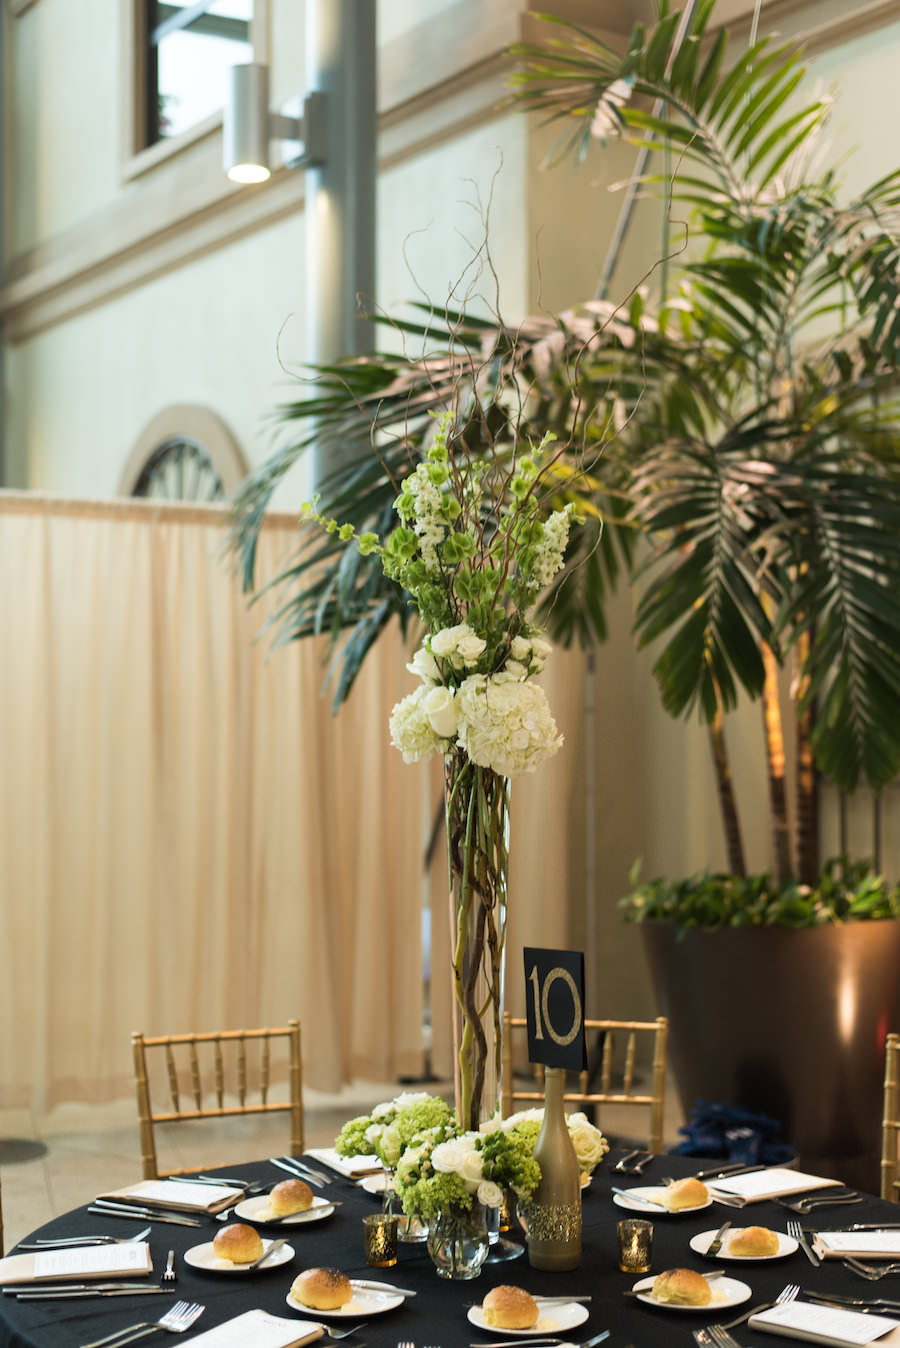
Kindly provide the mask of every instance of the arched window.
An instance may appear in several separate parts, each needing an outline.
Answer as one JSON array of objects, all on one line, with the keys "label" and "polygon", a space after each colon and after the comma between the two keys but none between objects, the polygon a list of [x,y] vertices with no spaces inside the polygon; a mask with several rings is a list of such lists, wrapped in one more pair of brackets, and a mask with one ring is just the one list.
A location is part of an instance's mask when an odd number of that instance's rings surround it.
[{"label": "arched window", "polygon": [[222,502],[232,496],[247,473],[246,461],[237,441],[221,418],[209,409],[197,405],[183,404],[169,407],[157,414],[138,437],[121,476],[118,488],[119,495],[202,502]]}]

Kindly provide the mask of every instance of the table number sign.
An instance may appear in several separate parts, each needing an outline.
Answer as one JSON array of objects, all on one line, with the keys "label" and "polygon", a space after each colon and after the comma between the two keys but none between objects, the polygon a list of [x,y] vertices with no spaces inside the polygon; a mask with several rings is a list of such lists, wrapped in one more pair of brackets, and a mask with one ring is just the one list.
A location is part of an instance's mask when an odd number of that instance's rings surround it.
[{"label": "table number sign", "polygon": [[582,1071],[587,1065],[584,1025],[584,954],[580,952],[542,948],[524,947],[526,991],[526,1008],[529,1061],[553,1068]]},{"label": "table number sign", "polygon": [[545,1101],[541,1129],[533,1150],[542,1176],[526,1215],[529,1263],[536,1268],[551,1271],[563,1271],[577,1267],[581,1258],[582,1215],[581,1211],[580,1170],[566,1122],[564,1104],[566,1070],[581,1070],[586,1066],[584,1023],[584,954],[577,952],[525,947],[525,967],[528,1044],[529,1060],[544,1065]]}]

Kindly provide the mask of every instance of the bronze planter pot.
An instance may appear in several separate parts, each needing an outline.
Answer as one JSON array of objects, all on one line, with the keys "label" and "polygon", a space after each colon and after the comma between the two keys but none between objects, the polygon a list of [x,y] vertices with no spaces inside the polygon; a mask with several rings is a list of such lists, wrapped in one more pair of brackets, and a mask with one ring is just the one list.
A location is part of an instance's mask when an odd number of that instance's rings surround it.
[{"label": "bronze planter pot", "polygon": [[834,1177],[852,1186],[878,1194],[885,1035],[900,1028],[900,921],[872,920],[800,930],[777,927],[689,930],[680,942],[673,924],[648,921],[641,927],[661,1013],[669,1017],[669,1059],[687,1119],[697,1099],[732,1105],[780,1120],[784,1139],[797,1148],[800,1169]]}]

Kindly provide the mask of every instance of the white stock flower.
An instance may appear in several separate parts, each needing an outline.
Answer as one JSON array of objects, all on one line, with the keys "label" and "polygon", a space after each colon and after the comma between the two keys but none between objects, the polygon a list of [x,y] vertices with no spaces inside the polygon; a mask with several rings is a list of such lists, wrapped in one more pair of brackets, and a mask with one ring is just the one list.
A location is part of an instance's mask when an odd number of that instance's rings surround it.
[{"label": "white stock flower", "polygon": [[411,763],[426,759],[436,752],[443,751],[445,743],[433,728],[422,706],[424,699],[431,690],[429,685],[423,684],[393,707],[389,724],[392,745],[402,752],[404,762]]},{"label": "white stock flower", "polygon": [[440,682],[440,673],[436,662],[431,652],[423,646],[416,651],[411,662],[406,665],[407,670],[421,678],[424,683],[433,684]]},{"label": "white stock flower", "polygon": [[482,1180],[477,1189],[476,1193],[477,1201],[487,1207],[496,1208],[501,1206],[504,1196],[503,1191],[494,1181]]},{"label": "white stock flower", "polygon": [[575,506],[571,503],[562,510],[553,512],[546,521],[541,539],[538,544],[532,570],[534,581],[539,588],[545,588],[561,568],[570,528],[571,519],[575,512]]},{"label": "white stock flower", "polygon": [[422,708],[434,731],[444,739],[453,739],[457,733],[459,718],[459,710],[452,690],[439,685],[429,688],[422,702]]},{"label": "white stock flower", "polygon": [[475,764],[492,769],[501,775],[512,777],[534,771],[539,764],[556,753],[562,742],[543,689],[533,683],[519,682],[502,674],[492,678],[482,675],[469,676],[457,692],[460,716],[457,742]]}]

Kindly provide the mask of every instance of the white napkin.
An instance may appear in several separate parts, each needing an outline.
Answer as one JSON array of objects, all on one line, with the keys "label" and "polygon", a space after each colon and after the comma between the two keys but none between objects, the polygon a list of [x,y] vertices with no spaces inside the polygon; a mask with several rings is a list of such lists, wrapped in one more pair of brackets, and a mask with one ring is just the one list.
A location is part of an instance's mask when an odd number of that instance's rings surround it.
[{"label": "white napkin", "polygon": [[830,1186],[839,1186],[840,1182],[833,1179],[807,1174],[784,1168],[771,1168],[766,1170],[710,1181],[707,1186],[714,1195],[718,1192],[743,1198],[746,1202],[760,1201],[778,1196]]},{"label": "white napkin", "polygon": [[383,1173],[384,1167],[376,1155],[359,1155],[350,1157],[342,1156],[333,1148],[321,1148],[319,1149],[309,1149],[306,1154],[314,1158],[347,1178],[355,1179],[372,1174]]},{"label": "white napkin", "polygon": [[841,1348],[860,1348],[900,1327],[897,1321],[886,1317],[796,1301],[778,1305],[750,1317],[748,1326],[769,1332]]}]

